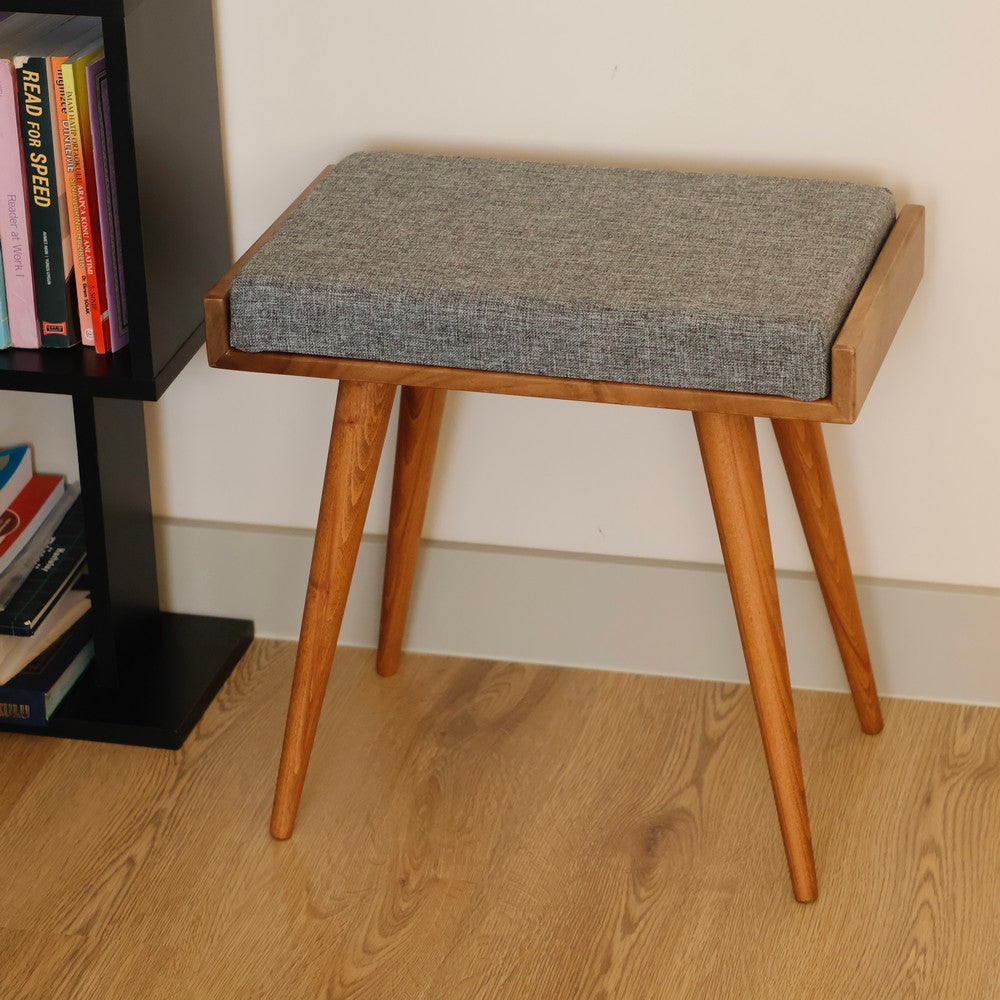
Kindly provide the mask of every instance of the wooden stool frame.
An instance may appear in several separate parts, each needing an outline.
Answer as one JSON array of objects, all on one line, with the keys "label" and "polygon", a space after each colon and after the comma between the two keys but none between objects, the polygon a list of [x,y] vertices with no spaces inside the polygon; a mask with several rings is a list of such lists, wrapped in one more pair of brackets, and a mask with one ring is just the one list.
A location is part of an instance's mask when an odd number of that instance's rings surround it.
[{"label": "wooden stool frame", "polygon": [[880,732],[882,718],[819,422],[852,423],[858,414],[921,277],[923,268],[924,211],[921,206],[904,206],[832,346],[831,395],[813,403],[773,396],[639,385],[270,352],[251,353],[234,350],[229,343],[229,293],[237,272],[312,188],[308,189],[210,291],[204,300],[209,363],[219,368],[333,378],[340,381],[271,825],[274,837],[287,840],[293,829],[396,388],[402,387],[377,663],[378,673],[388,677],[397,669],[446,390],[478,391],[691,410],[693,415],[726,566],[795,897],[802,902],[816,899],[818,888],[753,417],[771,418],[864,733]]}]

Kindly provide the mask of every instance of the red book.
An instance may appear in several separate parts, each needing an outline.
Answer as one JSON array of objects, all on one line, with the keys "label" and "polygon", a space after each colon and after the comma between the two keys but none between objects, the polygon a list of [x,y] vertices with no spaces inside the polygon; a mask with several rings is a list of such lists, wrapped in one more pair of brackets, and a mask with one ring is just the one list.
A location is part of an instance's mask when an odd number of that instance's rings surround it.
[{"label": "red book", "polygon": [[65,478],[59,475],[35,474],[10,505],[0,515],[0,574],[6,569],[39,528],[65,491]]}]

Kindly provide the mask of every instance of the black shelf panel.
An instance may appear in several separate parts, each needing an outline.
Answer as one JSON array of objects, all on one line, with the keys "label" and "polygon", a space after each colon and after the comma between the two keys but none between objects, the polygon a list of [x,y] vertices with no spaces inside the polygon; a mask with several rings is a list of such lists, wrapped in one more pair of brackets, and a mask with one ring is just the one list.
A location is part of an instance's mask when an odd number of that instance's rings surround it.
[{"label": "black shelf panel", "polygon": [[203,322],[188,336],[179,349],[153,378],[137,377],[133,372],[130,346],[114,354],[99,355],[92,349],[80,345],[67,349],[11,349],[0,351],[0,390],[27,391],[153,401],[158,400],[204,342],[204,327]]},{"label": "black shelf panel", "polygon": [[[106,54],[126,306],[131,342],[127,352],[100,358],[79,348],[64,352],[0,352],[0,389],[157,400],[198,346],[192,340],[203,321],[202,297],[231,263],[222,152],[212,0],[20,0],[6,8],[31,13],[70,14],[101,18]],[[183,69],[164,86],[164,58],[183,53]]]},{"label": "black shelf panel", "polygon": [[[27,731],[43,735],[178,748],[253,637],[252,622],[161,613],[158,605],[142,401],[157,401],[204,342],[202,296],[231,263],[223,172],[212,0],[17,0],[2,10],[101,17],[108,70],[109,102],[130,346],[115,355],[97,355],[92,349],[0,351],[0,390],[54,393],[72,396],[88,535],[96,659],[49,726]],[[164,69],[173,59],[181,69],[164,84]]]},{"label": "black shelf panel", "polygon": [[45,728],[0,725],[0,731],[25,733],[104,742],[178,750],[253,639],[253,625],[250,621],[202,616],[162,613],[157,626],[151,629],[144,648],[133,650],[134,668],[127,671],[128,683],[118,688],[101,688],[94,682],[95,670],[88,668]]},{"label": "black shelf panel", "polygon": [[10,390],[50,392],[68,394],[81,391],[90,394],[134,397],[132,370],[129,347],[115,354],[98,355],[94,350],[78,345],[67,349],[41,349],[35,350],[11,348],[0,353],[0,390]]},{"label": "black shelf panel", "polygon": [[11,0],[0,5],[0,10],[7,12],[21,11],[29,13],[111,17],[123,17],[123,11],[132,8],[143,0],[123,0],[105,0]]}]

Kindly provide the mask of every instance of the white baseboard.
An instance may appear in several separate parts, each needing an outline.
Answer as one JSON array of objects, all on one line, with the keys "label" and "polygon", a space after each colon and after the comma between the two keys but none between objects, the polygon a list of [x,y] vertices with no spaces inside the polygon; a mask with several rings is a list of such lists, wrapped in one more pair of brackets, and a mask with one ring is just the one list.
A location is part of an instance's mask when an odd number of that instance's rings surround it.
[{"label": "white baseboard", "polygon": [[[731,681],[746,680],[725,574],[720,567],[430,542],[423,545],[410,613],[406,648],[417,651]],[[881,692],[899,697],[1000,705],[1000,591],[861,579],[857,586]],[[161,603],[168,610],[254,618],[258,636],[295,639],[298,632],[312,545],[311,532],[163,519],[156,524]],[[806,689],[847,690],[816,580],[807,574],[779,573],[779,586],[793,685]],[[340,640],[348,645],[375,646],[377,639],[384,538],[364,538]]]}]

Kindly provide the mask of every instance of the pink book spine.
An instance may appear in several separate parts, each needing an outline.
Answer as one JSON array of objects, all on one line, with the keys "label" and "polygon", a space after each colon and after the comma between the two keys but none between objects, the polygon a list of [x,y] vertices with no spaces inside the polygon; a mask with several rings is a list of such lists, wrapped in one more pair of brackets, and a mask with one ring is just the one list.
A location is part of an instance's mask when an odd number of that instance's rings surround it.
[{"label": "pink book spine", "polygon": [[0,58],[0,254],[2,258],[12,345],[21,348],[39,348],[41,344],[30,249],[30,236],[27,211],[27,190],[17,104],[17,83],[15,71],[10,60]]}]

